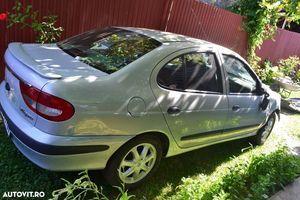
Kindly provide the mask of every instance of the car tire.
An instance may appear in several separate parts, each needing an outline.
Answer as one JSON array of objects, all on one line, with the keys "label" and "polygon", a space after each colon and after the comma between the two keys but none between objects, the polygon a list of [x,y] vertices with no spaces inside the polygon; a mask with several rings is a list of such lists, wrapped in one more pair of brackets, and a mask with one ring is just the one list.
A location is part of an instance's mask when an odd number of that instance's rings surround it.
[{"label": "car tire", "polygon": [[254,136],[252,142],[256,145],[262,145],[264,144],[271,133],[276,122],[277,117],[275,112],[273,112],[268,118],[268,119],[264,126],[259,129],[256,136]]},{"label": "car tire", "polygon": [[[104,171],[104,176],[109,184],[113,186],[117,186],[124,185],[126,189],[132,189],[143,183],[145,181],[153,174],[158,167],[162,157],[162,144],[159,138],[145,135],[146,136],[139,136],[128,142],[123,146],[112,156],[107,165]],[[127,172],[128,176],[125,175]]]}]

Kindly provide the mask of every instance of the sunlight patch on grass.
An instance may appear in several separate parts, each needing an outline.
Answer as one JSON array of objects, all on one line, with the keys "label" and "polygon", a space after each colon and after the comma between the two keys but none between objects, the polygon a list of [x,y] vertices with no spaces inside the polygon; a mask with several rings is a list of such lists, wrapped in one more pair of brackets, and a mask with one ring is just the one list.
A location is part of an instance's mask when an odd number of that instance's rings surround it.
[{"label": "sunlight patch on grass", "polygon": [[290,96],[290,98],[300,98],[300,91],[296,91],[298,92],[292,92]]},{"label": "sunlight patch on grass", "polygon": [[300,114],[295,114],[289,111],[288,110],[286,114],[281,114],[281,117],[280,122],[275,130],[275,132],[280,134],[281,135],[286,135],[287,132],[289,134],[287,135],[293,136],[299,139],[300,139]]}]

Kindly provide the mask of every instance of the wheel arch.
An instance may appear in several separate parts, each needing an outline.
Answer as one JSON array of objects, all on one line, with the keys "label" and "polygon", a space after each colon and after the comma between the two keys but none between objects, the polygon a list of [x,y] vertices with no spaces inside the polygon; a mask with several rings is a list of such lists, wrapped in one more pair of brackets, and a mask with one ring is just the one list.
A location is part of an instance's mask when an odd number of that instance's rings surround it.
[{"label": "wheel arch", "polygon": [[147,136],[148,137],[152,137],[157,138],[161,141],[162,147],[163,153],[162,151],[164,158],[167,154],[169,149],[170,144],[170,140],[168,136],[164,133],[157,131],[150,131],[142,133],[141,133],[137,135],[129,140],[124,144],[122,146],[129,142],[133,140],[135,140],[139,138]]},{"label": "wheel arch", "polygon": [[164,158],[167,154],[169,150],[170,145],[170,141],[169,137],[165,134],[161,132],[157,131],[151,131],[147,132],[141,133],[135,136],[126,142],[122,145],[112,154],[107,162],[106,166],[110,163],[111,159],[118,153],[120,149],[128,143],[132,141],[133,140],[137,140],[139,138],[147,136],[148,137],[153,137],[157,138],[161,141],[162,147],[162,155]]},{"label": "wheel arch", "polygon": [[276,113],[278,117],[278,120],[280,120],[280,110],[281,109],[277,108],[271,113]]},{"label": "wheel arch", "polygon": [[161,141],[163,153],[163,157],[165,157],[167,155],[169,148],[170,144],[170,140],[167,135],[161,132],[156,131],[152,131],[148,132],[142,133],[138,135],[131,139],[139,138],[140,137],[147,136],[159,138],[160,142]]}]

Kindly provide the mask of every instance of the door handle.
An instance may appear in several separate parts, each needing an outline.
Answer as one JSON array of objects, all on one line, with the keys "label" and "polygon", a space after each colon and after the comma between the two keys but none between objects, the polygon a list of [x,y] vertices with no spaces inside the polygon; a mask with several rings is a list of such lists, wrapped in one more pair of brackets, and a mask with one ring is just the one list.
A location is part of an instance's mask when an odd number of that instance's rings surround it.
[{"label": "door handle", "polygon": [[168,108],[167,113],[171,115],[177,114],[181,112],[180,108],[179,108],[176,106],[172,106]]},{"label": "door handle", "polygon": [[240,106],[238,105],[234,105],[232,108],[233,111],[238,111],[240,108]]},{"label": "door handle", "polygon": [[9,90],[11,89],[9,83],[7,82],[6,81],[5,88],[7,91],[11,91]]}]

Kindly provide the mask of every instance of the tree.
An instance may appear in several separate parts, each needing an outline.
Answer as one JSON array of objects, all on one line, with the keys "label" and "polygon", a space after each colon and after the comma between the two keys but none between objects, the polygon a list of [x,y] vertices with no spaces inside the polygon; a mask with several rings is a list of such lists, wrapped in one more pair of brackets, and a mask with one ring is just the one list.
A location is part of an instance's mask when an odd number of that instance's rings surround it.
[{"label": "tree", "polygon": [[283,0],[284,8],[284,22],[282,26],[282,28],[283,30],[286,26],[287,25],[289,26],[291,22],[295,22],[299,24],[300,22],[300,1],[298,0]]},{"label": "tree", "polygon": [[245,17],[244,27],[249,36],[248,49],[248,61],[260,76],[261,72],[262,72],[260,68],[259,63],[261,59],[255,53],[257,49],[262,45],[265,40],[273,38],[276,32],[277,28],[278,21],[281,19],[285,19],[287,23],[294,22],[298,22],[300,19],[300,4],[299,0],[239,0],[238,2],[229,8],[232,11]]}]

